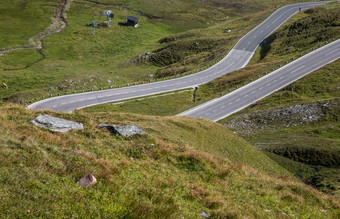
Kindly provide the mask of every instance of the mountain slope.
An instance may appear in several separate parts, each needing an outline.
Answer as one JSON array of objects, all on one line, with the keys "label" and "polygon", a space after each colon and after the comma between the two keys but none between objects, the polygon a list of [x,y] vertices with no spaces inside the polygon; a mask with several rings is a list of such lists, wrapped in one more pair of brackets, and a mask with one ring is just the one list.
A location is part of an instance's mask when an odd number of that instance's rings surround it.
[{"label": "mountain slope", "polygon": [[[29,111],[18,106],[1,106],[0,115],[0,186],[0,214],[10,217],[72,217],[125,217],[165,218],[182,216],[192,218],[199,217],[199,213],[205,212],[215,217],[241,216],[254,217],[277,217],[286,215],[299,217],[324,216],[336,218],[339,214],[339,204],[333,197],[319,192],[293,178],[287,172],[223,126],[209,121],[190,118],[144,116],[132,114],[77,112],[73,114],[48,113],[52,115],[84,123],[85,130],[61,134],[34,127],[29,121],[42,113]],[[149,136],[128,138],[114,137],[106,131],[95,127],[101,123],[138,125],[147,132]],[[92,173],[97,179],[99,183],[87,189],[81,188],[75,184],[85,173]]]}]

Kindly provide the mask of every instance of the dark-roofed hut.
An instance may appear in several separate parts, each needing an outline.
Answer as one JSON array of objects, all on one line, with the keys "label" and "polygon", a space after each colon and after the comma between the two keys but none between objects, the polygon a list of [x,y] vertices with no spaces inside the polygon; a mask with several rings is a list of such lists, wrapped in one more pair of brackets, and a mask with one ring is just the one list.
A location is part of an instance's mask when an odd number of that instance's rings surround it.
[{"label": "dark-roofed hut", "polygon": [[131,16],[127,16],[127,25],[129,26],[138,27],[138,23],[139,19],[138,17]]}]

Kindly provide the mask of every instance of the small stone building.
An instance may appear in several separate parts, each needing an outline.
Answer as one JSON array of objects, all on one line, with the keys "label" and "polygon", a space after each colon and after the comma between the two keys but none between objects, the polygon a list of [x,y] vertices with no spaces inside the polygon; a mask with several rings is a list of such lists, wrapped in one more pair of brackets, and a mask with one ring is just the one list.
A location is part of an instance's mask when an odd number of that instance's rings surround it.
[{"label": "small stone building", "polygon": [[129,26],[138,27],[138,23],[139,19],[138,17],[131,16],[127,16],[127,25]]}]

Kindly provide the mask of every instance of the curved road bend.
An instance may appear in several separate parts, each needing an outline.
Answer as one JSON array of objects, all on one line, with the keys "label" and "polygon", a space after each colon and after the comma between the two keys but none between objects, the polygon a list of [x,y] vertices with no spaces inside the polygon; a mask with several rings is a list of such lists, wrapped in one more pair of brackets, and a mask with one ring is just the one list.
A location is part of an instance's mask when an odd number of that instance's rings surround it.
[{"label": "curved road bend", "polygon": [[340,57],[340,39],[339,39],[304,56],[267,75],[249,84],[222,97],[196,107],[180,114],[180,116],[189,116],[209,119],[213,121],[218,121],[236,112],[241,110],[255,102],[271,94],[276,91],[301,78],[327,64],[336,60]]},{"label": "curved road bend", "polygon": [[56,111],[71,112],[76,109],[111,102],[145,96],[177,90],[192,87],[206,83],[219,77],[244,67],[246,66],[256,50],[260,42],[261,42],[293,15],[299,11],[299,8],[304,9],[328,3],[329,2],[316,2],[312,3],[306,3],[290,5],[280,8],[258,26],[243,37],[239,41],[234,48],[230,51],[228,55],[218,63],[210,68],[201,72],[183,77],[170,80],[121,88],[63,96],[51,98],[34,103],[28,106],[28,108],[37,110],[42,109],[47,109]]}]

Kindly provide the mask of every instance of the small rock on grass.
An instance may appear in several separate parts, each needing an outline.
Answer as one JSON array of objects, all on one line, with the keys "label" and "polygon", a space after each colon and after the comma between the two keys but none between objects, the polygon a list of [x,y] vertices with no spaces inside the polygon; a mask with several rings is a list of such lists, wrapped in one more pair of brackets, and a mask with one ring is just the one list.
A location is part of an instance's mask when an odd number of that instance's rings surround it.
[{"label": "small rock on grass", "polygon": [[211,215],[203,211],[200,211],[199,216],[201,216],[203,218],[209,218],[210,216]]},{"label": "small rock on grass", "polygon": [[120,135],[124,137],[130,137],[136,135],[147,135],[147,133],[141,129],[141,128],[137,126],[128,125],[122,126],[118,126],[105,124],[101,124],[97,127],[100,128],[105,128],[111,132],[112,134],[116,135]]},{"label": "small rock on grass", "polygon": [[96,184],[97,182],[96,178],[91,174],[87,174],[81,178],[77,183],[79,186],[80,184],[80,186],[85,188],[90,186]]}]

